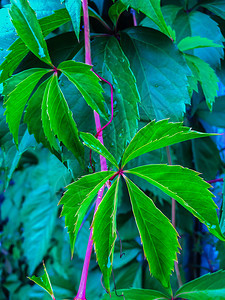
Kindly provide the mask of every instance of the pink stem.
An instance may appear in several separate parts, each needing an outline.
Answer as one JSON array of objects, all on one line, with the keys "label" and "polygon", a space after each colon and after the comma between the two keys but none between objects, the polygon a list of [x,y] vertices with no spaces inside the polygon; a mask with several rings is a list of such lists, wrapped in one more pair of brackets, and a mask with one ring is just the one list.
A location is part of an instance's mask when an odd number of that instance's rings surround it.
[{"label": "pink stem", "polygon": [[219,179],[215,179],[213,180],[207,181],[209,184],[217,182],[222,182],[225,180],[222,178],[217,178]]},{"label": "pink stem", "polygon": [[137,25],[136,13],[134,9],[131,9],[131,14],[132,12],[134,26],[138,26]]}]

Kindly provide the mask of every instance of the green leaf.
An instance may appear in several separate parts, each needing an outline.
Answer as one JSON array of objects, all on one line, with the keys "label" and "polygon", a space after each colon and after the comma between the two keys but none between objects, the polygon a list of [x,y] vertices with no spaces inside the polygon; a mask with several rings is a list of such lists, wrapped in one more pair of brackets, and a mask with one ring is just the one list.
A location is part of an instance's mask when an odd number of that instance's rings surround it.
[{"label": "green leaf", "polygon": [[[15,143],[18,144],[18,138],[19,126],[25,106],[33,90],[42,76],[43,76],[50,71],[47,69],[35,68],[37,69],[32,69],[26,70],[19,74],[14,76],[6,81],[6,84],[4,88],[3,93],[5,96],[4,101],[4,105],[6,108],[5,115],[6,113],[6,119],[11,133],[12,133]],[[14,83],[19,78],[23,79],[18,83],[16,87],[12,88]]]},{"label": "green leaf", "polygon": [[77,234],[84,217],[93,199],[99,190],[116,172],[110,171],[104,171],[85,176],[73,183],[68,186],[67,190],[61,199],[59,204],[63,206],[61,216],[65,216],[65,222],[67,228],[68,226],[68,231],[70,238],[71,252],[73,253],[74,246]]},{"label": "green leaf", "polygon": [[80,27],[81,7],[81,0],[65,0],[65,5],[68,12],[72,21],[73,27],[78,40],[79,40]]},{"label": "green leaf", "polygon": [[169,118],[173,121],[181,121],[185,110],[185,104],[190,104],[190,98],[188,92],[188,81],[187,76],[192,75],[181,53],[168,37],[157,31],[147,28],[136,27],[121,33],[121,45],[123,50],[130,62],[131,68],[136,78],[141,98],[141,106],[140,115],[142,119],[146,120],[146,115],[148,120]]},{"label": "green leaf", "polygon": [[104,99],[102,95],[103,90],[99,82],[98,78],[91,70],[92,67],[86,64],[69,60],[71,61],[65,61],[61,63],[58,67],[67,78],[75,85],[82,95],[87,103],[94,110],[107,120],[108,118],[104,108]]},{"label": "green leaf", "polygon": [[214,14],[222,18],[223,19],[225,19],[225,4],[223,0],[219,0],[213,1],[209,0],[205,0],[201,3],[200,1],[200,6],[207,8],[210,11]]},{"label": "green leaf", "polygon": [[93,227],[93,239],[95,246],[96,255],[98,263],[103,275],[104,281],[104,285],[108,293],[110,293],[110,278],[112,270],[114,247],[116,239],[116,216],[118,197],[118,190],[120,175],[110,188],[102,200],[99,206],[95,215],[92,227]]},{"label": "green leaf", "polygon": [[123,2],[118,1],[111,6],[110,7],[108,13],[109,16],[114,25],[116,25],[117,22],[119,17],[127,8],[127,6],[122,3]]},{"label": "green leaf", "polygon": [[185,54],[185,57],[188,64],[192,72],[195,77],[200,83],[204,94],[206,99],[207,104],[210,110],[212,110],[212,107],[214,102],[217,95],[218,88],[218,84],[219,80],[215,73],[215,71],[205,62],[199,58],[195,56]]},{"label": "green leaf", "polygon": [[[221,232],[216,211],[217,206],[212,199],[214,195],[209,191],[210,185],[201,178],[198,173],[192,170],[178,166],[170,166],[161,164],[163,165],[149,165],[138,167],[124,172],[133,174],[142,178],[159,188],[164,192],[176,200],[196,217],[203,223],[205,224],[211,233],[221,240],[225,241],[225,238]],[[184,182],[186,183],[184,186]]]},{"label": "green leaf", "polygon": [[187,127],[185,127],[180,123],[172,123],[167,120],[162,120],[157,122],[153,121],[148,124],[140,130],[138,132],[132,140],[129,145],[126,149],[123,156],[122,161],[122,168],[132,159],[148,152],[171,145],[188,140],[212,135],[214,134],[204,133],[194,131]]},{"label": "green leaf", "polygon": [[111,294],[111,297],[107,294],[102,298],[103,300],[110,299],[114,300],[118,300],[118,296],[122,295],[124,296],[126,300],[153,300],[168,299],[168,295],[166,295],[158,291],[145,289],[136,289],[133,288],[129,289],[117,290],[116,294],[114,293]]},{"label": "green leaf", "polygon": [[217,44],[213,42],[213,41],[206,38],[205,38],[198,36],[194,36],[190,37],[187,37],[183,39],[179,42],[177,46],[178,46],[179,50],[183,52],[185,51],[192,50],[197,48],[214,47],[223,47],[223,45]]},{"label": "green leaf", "polygon": [[174,37],[173,33],[171,28],[167,26],[162,14],[162,13],[159,0],[119,0],[127,6],[125,7],[131,6],[131,7],[139,12],[139,10],[151,19],[160,29],[163,33],[170,37]]},{"label": "green leaf", "polygon": [[219,271],[211,274],[207,274],[196,279],[185,284],[177,291],[175,296],[179,298],[182,298],[190,300],[224,300],[225,288],[224,284],[225,280],[225,271],[221,270]]},{"label": "green leaf", "polygon": [[38,277],[37,277],[33,275],[32,277],[28,277],[29,279],[37,284],[49,293],[54,300],[54,295],[50,280],[47,270],[43,261],[44,273],[42,276]]},{"label": "green leaf", "polygon": [[31,51],[41,60],[50,65],[52,65],[50,57],[47,49],[47,45],[44,39],[41,28],[34,11],[30,6],[27,0],[12,0],[11,2],[12,4],[10,10],[10,14],[12,18],[13,25],[14,25],[18,34]]},{"label": "green leaf", "polygon": [[223,234],[225,235],[225,180],[223,179],[224,180],[223,183],[223,187],[222,191],[223,197],[221,209],[220,216],[220,227]]},{"label": "green leaf", "polygon": [[[81,164],[82,166],[83,162],[84,151],[83,146],[78,136],[78,130],[75,122],[72,116],[72,112],[70,110],[62,92],[58,84],[58,79],[56,75],[53,75],[52,79],[49,84],[48,87],[46,98],[47,113],[49,118],[50,124],[51,129],[55,135],[57,135],[58,140],[62,142],[74,155]],[[47,136],[48,140],[51,139],[51,134]],[[45,133],[47,132],[45,127],[44,129]]]},{"label": "green leaf", "polygon": [[170,276],[174,266],[174,262],[177,258],[177,255],[179,244],[177,240],[178,234],[170,222],[154,204],[152,200],[148,197],[131,181],[126,177],[126,182],[130,197],[132,208],[143,245],[144,253],[148,262],[151,274],[161,282],[164,287],[170,289]]},{"label": "green leaf", "polygon": [[113,156],[99,140],[92,135],[93,134],[81,132],[80,135],[80,136],[84,142],[85,145],[91,149],[95,151],[99,154],[103,156],[109,161],[117,168],[119,168],[115,158]]}]

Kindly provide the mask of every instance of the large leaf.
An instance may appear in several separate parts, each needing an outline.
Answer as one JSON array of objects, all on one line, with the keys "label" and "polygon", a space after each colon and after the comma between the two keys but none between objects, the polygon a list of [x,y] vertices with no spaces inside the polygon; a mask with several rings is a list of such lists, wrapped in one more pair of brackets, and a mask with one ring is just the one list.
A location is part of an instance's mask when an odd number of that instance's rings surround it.
[{"label": "large leaf", "polygon": [[213,41],[206,38],[205,38],[198,36],[194,36],[190,37],[187,37],[183,39],[179,42],[177,46],[178,46],[179,50],[183,52],[184,51],[193,50],[193,49],[209,47],[223,47],[223,45],[217,44],[213,42]]},{"label": "large leaf", "polygon": [[176,297],[191,300],[222,300],[224,299],[225,291],[225,287],[224,283],[225,281],[225,271],[220,270],[220,271],[211,274],[207,274],[183,285],[176,293]]},{"label": "large leaf", "polygon": [[128,146],[125,151],[122,160],[122,166],[124,166],[132,159],[148,152],[164,147],[195,138],[198,138],[213,135],[211,134],[194,131],[187,127],[185,127],[180,123],[169,123],[168,120],[162,120],[157,122],[153,121],[144,127],[137,133]]},{"label": "large leaf", "polygon": [[126,181],[130,197],[132,208],[143,245],[144,253],[148,262],[151,274],[161,282],[164,287],[170,289],[170,276],[174,266],[174,262],[177,258],[177,254],[179,245],[177,238],[178,234],[170,222],[154,204],[152,200],[148,197],[131,181],[126,177]]},{"label": "large leaf", "polygon": [[190,98],[188,92],[188,83],[187,76],[191,75],[190,71],[186,64],[182,55],[177,48],[168,37],[159,32],[149,28],[136,28],[129,29],[121,33],[121,44],[122,48],[129,60],[136,79],[141,98],[141,107],[143,111],[141,113],[141,118],[149,120],[155,119],[160,120],[168,117],[173,121],[181,121],[185,110],[185,104],[190,104]]},{"label": "large leaf", "polygon": [[105,288],[110,294],[110,278],[112,270],[113,258],[114,250],[114,246],[116,239],[116,218],[118,195],[118,189],[120,177],[119,176],[110,188],[102,200],[98,208],[94,218],[93,225],[93,239],[95,246],[96,255],[99,266],[103,274]]},{"label": "large leaf", "polygon": [[223,19],[225,19],[225,4],[223,0],[218,0],[214,1],[208,0],[202,0],[204,1],[200,1],[200,6],[207,8],[210,11]]},{"label": "large leaf", "polygon": [[81,0],[65,0],[65,5],[68,12],[71,18],[74,30],[78,40],[79,40],[80,26],[81,7]]},{"label": "large leaf", "polygon": [[106,294],[103,298],[105,300],[107,299],[118,300],[118,296],[122,295],[124,296],[126,300],[153,300],[168,299],[168,295],[166,295],[158,291],[152,290],[142,289],[138,289],[130,288],[132,289],[122,290],[117,290],[116,293],[112,293],[111,298],[110,296]]},{"label": "large leaf", "polygon": [[59,204],[63,205],[61,216],[65,216],[65,223],[68,228],[68,232],[70,236],[70,240],[71,250],[73,254],[74,246],[77,234],[84,217],[93,199],[99,190],[115,172],[109,171],[102,172],[91,174],[83,177],[77,181],[71,184],[67,187],[68,189],[61,199]]},{"label": "large leaf", "polygon": [[[157,165],[147,165],[139,167],[126,171],[127,173],[133,174],[142,178],[159,188],[164,192],[179,202],[183,206],[188,210],[202,222],[206,225],[210,232],[220,239],[225,241],[225,238],[221,232],[216,211],[217,206],[212,199],[213,195],[208,189],[210,188],[210,185],[201,178],[198,173],[192,170],[179,166]],[[186,185],[183,185],[185,181]]]},{"label": "large leaf", "polygon": [[73,61],[66,61],[61,63],[58,67],[63,74],[68,77],[69,80],[75,85],[82,95],[87,103],[94,110],[107,120],[107,115],[104,108],[104,99],[102,95],[103,90],[99,82],[98,78],[91,70],[92,67],[86,64]]},{"label": "large leaf", "polygon": [[10,10],[10,14],[12,18],[12,21],[19,35],[23,41],[34,54],[41,60],[48,64],[52,65],[50,57],[47,49],[47,45],[45,41],[42,33],[41,28],[34,11],[30,6],[27,0],[12,0],[11,2],[12,4]]},{"label": "large leaf", "polygon": [[[3,93],[5,96],[5,102],[4,104],[6,108],[5,115],[6,113],[6,119],[16,144],[18,144],[18,136],[19,126],[25,106],[33,90],[38,82],[45,74],[50,71],[46,69],[35,68],[37,69],[30,69],[23,72],[19,74],[14,76],[6,81],[6,85],[4,88]],[[18,77],[22,79],[12,90],[13,83],[18,81]]]},{"label": "large leaf", "polygon": [[103,156],[109,161],[117,168],[119,168],[117,164],[116,160],[113,156],[102,143],[91,134],[90,133],[86,133],[82,132],[81,134],[80,132],[80,136],[84,142],[85,145],[95,151],[99,154]]}]

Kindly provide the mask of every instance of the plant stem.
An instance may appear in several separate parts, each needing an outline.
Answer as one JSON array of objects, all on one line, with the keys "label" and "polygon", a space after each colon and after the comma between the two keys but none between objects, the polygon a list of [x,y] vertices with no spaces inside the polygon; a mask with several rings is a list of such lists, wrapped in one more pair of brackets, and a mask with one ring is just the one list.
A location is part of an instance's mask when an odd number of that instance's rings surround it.
[{"label": "plant stem", "polygon": [[138,26],[137,25],[136,13],[134,9],[132,9],[130,10],[133,17],[133,20],[134,26]]},{"label": "plant stem", "polygon": [[209,181],[206,181],[211,184],[211,183],[222,182],[225,180],[222,178],[216,178],[218,179],[214,179]]}]

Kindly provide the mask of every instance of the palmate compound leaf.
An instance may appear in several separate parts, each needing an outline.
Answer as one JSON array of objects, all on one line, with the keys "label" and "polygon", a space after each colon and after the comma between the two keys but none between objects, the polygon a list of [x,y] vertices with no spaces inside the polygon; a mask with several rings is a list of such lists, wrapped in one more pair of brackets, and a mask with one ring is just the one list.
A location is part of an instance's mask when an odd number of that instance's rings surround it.
[{"label": "palmate compound leaf", "polygon": [[193,50],[193,49],[209,47],[223,47],[223,45],[217,44],[215,43],[211,40],[207,38],[205,38],[198,36],[188,36],[180,41],[177,46],[178,46],[178,49],[183,52],[184,51]]},{"label": "palmate compound leaf", "polygon": [[84,142],[85,145],[91,149],[95,151],[99,154],[106,158],[109,161],[117,168],[119,168],[115,158],[113,156],[101,142],[91,134],[90,133],[86,133],[82,132],[81,131],[80,136]]},{"label": "palmate compound leaf", "polygon": [[107,294],[104,296],[102,300],[106,300],[109,299],[114,300],[118,300],[118,295],[124,295],[125,299],[128,300],[156,300],[167,299],[171,297],[168,295],[166,295],[158,291],[145,289],[140,289],[130,288],[132,289],[117,290],[116,295],[115,292],[111,294],[111,296]]},{"label": "palmate compound leaf", "polygon": [[71,251],[73,254],[74,246],[75,242],[78,231],[85,215],[93,199],[101,187],[108,181],[111,176],[116,173],[112,171],[102,171],[104,172],[99,172],[92,174],[84,176],[82,178],[71,184],[67,188],[67,190],[58,204],[63,205],[61,216],[65,216],[65,224],[68,228],[68,232],[70,237],[70,241]]},{"label": "palmate compound leaf", "polygon": [[32,277],[28,277],[29,279],[37,284],[49,293],[52,298],[55,299],[53,291],[50,280],[47,270],[44,263],[43,261],[44,273],[42,276],[38,277],[37,277],[33,275]]},{"label": "palmate compound leaf", "polygon": [[213,135],[214,134],[204,133],[194,131],[187,127],[184,127],[182,123],[174,123],[170,122],[166,119],[157,122],[153,121],[148,124],[140,130],[138,132],[131,141],[129,145],[126,149],[123,156],[122,161],[122,167],[124,167],[128,162],[134,158],[151,151],[177,143],[196,138],[204,137]]},{"label": "palmate compound leaf", "polygon": [[144,253],[148,262],[151,274],[161,282],[164,287],[170,290],[170,276],[174,266],[174,262],[177,258],[177,255],[179,244],[177,239],[178,235],[168,218],[156,207],[151,199],[147,196],[131,181],[126,177],[125,177],[134,215],[143,245]]},{"label": "palmate compound leaf", "polygon": [[58,69],[75,85],[82,95],[89,106],[104,118],[107,120],[108,118],[104,106],[104,99],[102,95],[103,90],[99,82],[98,78],[91,70],[92,67],[86,64],[69,60],[71,61],[65,61],[59,64]]},{"label": "palmate compound leaf", "polygon": [[221,240],[225,241],[225,238],[221,232],[216,211],[217,206],[212,199],[213,195],[209,190],[210,185],[201,178],[197,172],[180,166],[171,166],[161,164],[163,165],[147,165],[128,170],[129,171],[123,171],[128,174],[133,174],[142,178],[154,185],[176,200],[185,208],[189,211],[203,223],[205,224],[211,233]]},{"label": "palmate compound leaf", "polygon": [[201,277],[187,283],[182,286],[175,294],[176,298],[179,298],[191,300],[224,300],[225,290],[225,273],[224,269],[219,271],[211,274],[207,274]]},{"label": "palmate compound leaf", "polygon": [[11,0],[11,4],[10,13],[12,20],[12,22],[15,27],[18,34],[29,49],[31,51],[41,60],[50,65],[52,65],[50,57],[48,51],[46,42],[44,39],[41,28],[34,11],[30,6],[28,0]]},{"label": "palmate compound leaf", "polygon": [[[5,113],[7,122],[9,126],[10,132],[12,133],[15,143],[18,144],[18,138],[19,126],[25,106],[33,90],[38,82],[41,78],[50,71],[47,69],[36,68],[32,69],[26,70],[10,78],[5,82],[5,86],[3,91],[3,95],[5,95],[4,101],[4,105],[6,109]],[[17,82],[17,78],[22,79],[15,87],[14,83]]]},{"label": "palmate compound leaf", "polygon": [[108,293],[110,293],[110,278],[112,270],[113,259],[114,247],[117,235],[116,234],[116,216],[118,196],[118,191],[120,176],[118,176],[117,180],[113,183],[104,197],[101,202],[94,217],[93,226],[93,239],[95,247],[96,255],[98,263],[103,275],[104,281],[104,285]]}]

